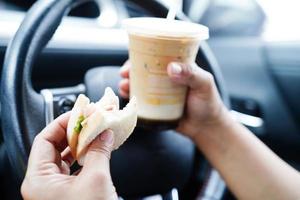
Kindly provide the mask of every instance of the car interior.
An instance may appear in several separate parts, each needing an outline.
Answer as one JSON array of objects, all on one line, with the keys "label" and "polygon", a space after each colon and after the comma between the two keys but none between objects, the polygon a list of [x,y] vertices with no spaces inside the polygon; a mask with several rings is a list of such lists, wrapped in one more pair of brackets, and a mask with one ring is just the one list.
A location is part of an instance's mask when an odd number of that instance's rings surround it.
[{"label": "car interior", "polygon": [[[210,39],[201,44],[196,60],[197,64],[213,74],[223,101],[236,119],[248,128],[279,156],[296,169],[300,171],[300,58],[300,35],[293,37],[283,31],[281,35],[271,33],[281,29],[282,24],[273,23],[272,27],[268,26],[272,20],[269,8],[259,0],[228,1],[224,0],[184,0],[180,1],[152,0],[67,0],[63,1],[55,0],[0,0],[0,56],[1,80],[0,117],[1,121],[0,144],[0,199],[21,199],[20,185],[24,176],[31,145],[36,134],[47,124],[59,115],[72,109],[77,96],[83,92],[93,101],[98,100],[103,94],[106,87],[111,86],[117,94],[120,77],[119,69],[128,58],[128,40],[126,31],[122,27],[122,20],[131,17],[166,17],[169,9],[170,2],[180,4],[181,10],[177,12],[176,18],[206,25],[210,30]],[[137,128],[127,142],[119,149],[112,154],[111,165],[112,178],[120,199],[161,199],[165,200],[192,199],[226,200],[235,199],[217,171],[213,169],[201,153],[190,140],[172,130],[161,131]],[[126,100],[121,98],[121,104],[125,106]],[[286,28],[287,32],[295,30]]]}]

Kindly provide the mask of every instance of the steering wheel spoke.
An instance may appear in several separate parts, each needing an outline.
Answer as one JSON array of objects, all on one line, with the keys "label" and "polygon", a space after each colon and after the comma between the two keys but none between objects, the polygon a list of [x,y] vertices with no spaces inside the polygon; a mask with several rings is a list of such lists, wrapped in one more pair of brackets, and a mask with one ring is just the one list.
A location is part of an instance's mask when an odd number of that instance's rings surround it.
[{"label": "steering wheel spoke", "polygon": [[47,124],[49,124],[53,119],[62,114],[71,110],[75,102],[78,95],[81,94],[85,94],[86,92],[85,86],[83,84],[79,84],[79,85],[72,87],[54,88],[48,89],[44,89],[40,92],[43,97],[45,107],[44,108],[44,115],[46,123]]}]

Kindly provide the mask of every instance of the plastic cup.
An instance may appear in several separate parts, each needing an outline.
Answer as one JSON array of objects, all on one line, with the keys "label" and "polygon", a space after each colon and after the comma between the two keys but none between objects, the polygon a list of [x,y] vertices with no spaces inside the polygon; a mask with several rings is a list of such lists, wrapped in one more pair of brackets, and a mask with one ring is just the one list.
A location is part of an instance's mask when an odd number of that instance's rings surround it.
[{"label": "plastic cup", "polygon": [[130,96],[134,96],[137,98],[138,112],[138,125],[146,127],[159,127],[163,129],[167,129],[175,127],[183,114],[186,96],[187,87],[173,83],[167,73],[167,65],[171,62],[176,61],[184,63],[191,63],[195,62],[196,56],[199,48],[200,42],[209,38],[208,28],[202,25],[189,22],[174,20],[169,20],[162,18],[154,18],[142,17],[140,18],[131,18],[123,21],[123,27],[127,30],[129,37],[129,57],[131,65],[130,72]]}]

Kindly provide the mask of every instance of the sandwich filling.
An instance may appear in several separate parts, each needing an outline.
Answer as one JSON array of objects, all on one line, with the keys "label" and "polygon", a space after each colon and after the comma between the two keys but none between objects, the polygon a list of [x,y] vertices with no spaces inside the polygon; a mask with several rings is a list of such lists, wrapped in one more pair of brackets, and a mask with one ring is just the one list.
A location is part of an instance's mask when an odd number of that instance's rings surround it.
[{"label": "sandwich filling", "polygon": [[85,120],[85,118],[82,114],[78,119],[75,125],[74,130],[75,133],[79,134],[83,127],[81,123]]},{"label": "sandwich filling", "polygon": [[105,130],[110,129],[114,134],[114,140],[113,149],[116,149],[123,144],[133,131],[136,125],[137,119],[137,105],[136,100],[134,97],[130,99],[129,103],[121,110],[119,108],[119,99],[114,93],[111,88],[106,88],[105,92],[102,98],[97,103],[90,102],[89,98],[81,94],[77,99],[72,110],[67,129],[67,138],[73,157],[76,158],[79,164],[83,165],[86,152],[88,145],[100,134]]}]

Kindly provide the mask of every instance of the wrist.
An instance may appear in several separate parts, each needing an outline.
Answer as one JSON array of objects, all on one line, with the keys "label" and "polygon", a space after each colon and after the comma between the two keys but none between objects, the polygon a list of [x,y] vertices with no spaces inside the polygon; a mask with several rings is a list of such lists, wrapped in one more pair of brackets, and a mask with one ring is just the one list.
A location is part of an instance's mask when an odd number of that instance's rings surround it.
[{"label": "wrist", "polygon": [[215,130],[222,130],[231,125],[234,121],[228,109],[223,105],[217,115],[213,118],[204,122],[199,122],[198,126],[194,126],[198,128],[192,131],[195,132],[190,136],[192,136],[192,140],[197,143],[197,141],[204,137],[208,134],[214,134]]}]

